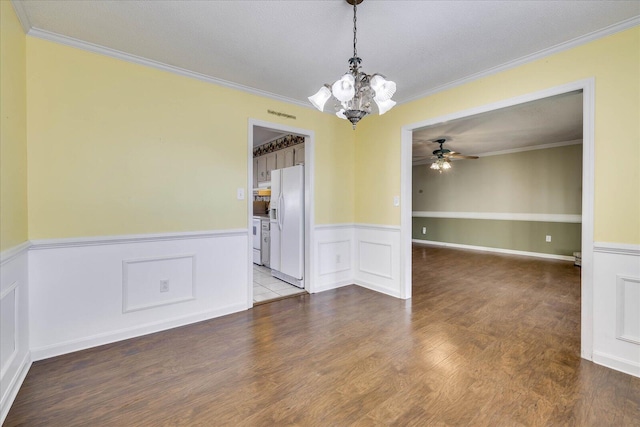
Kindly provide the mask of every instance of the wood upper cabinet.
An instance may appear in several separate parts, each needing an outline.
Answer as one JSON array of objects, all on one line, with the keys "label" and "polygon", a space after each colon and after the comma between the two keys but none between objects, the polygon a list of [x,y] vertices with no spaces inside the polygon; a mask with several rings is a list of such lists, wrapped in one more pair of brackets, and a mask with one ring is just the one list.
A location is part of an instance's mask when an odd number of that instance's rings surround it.
[{"label": "wood upper cabinet", "polygon": [[294,166],[294,151],[295,147],[289,147],[282,150],[276,152],[277,156],[277,169],[280,169],[288,167]]},{"label": "wood upper cabinet", "polygon": [[253,160],[253,187],[251,188],[257,188],[258,186],[259,179],[258,174],[258,159],[260,158],[254,157]]},{"label": "wood upper cabinet", "polygon": [[256,158],[258,182],[263,182],[268,181],[267,176],[267,165],[266,156],[262,156]]},{"label": "wood upper cabinet", "polygon": [[271,171],[275,169],[281,169],[295,165],[304,164],[305,151],[304,144],[299,144],[294,146],[290,147],[260,156],[253,159],[254,163],[254,188],[258,187],[258,183],[267,182],[271,180]]},{"label": "wood upper cabinet", "polygon": [[266,163],[266,181],[270,181],[271,179],[271,171],[277,168],[277,157],[275,152],[268,154],[264,156]]},{"label": "wood upper cabinet", "polygon": [[305,160],[305,148],[304,144],[299,144],[301,145],[294,146],[295,151],[294,156],[294,165],[304,164]]}]

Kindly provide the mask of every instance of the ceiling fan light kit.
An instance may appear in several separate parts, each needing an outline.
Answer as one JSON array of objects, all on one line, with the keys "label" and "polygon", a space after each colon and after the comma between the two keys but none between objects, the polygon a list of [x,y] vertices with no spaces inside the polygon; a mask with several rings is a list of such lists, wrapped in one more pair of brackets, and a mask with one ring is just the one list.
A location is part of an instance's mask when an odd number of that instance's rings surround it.
[{"label": "ceiling fan light kit", "polygon": [[345,0],[348,4],[352,5],[354,14],[353,21],[353,57],[349,59],[349,71],[333,84],[326,84],[315,94],[308,98],[312,105],[322,112],[326,103],[332,96],[337,102],[335,106],[336,116],[350,121],[354,130],[358,122],[364,117],[372,112],[372,103],[376,105],[380,116],[395,106],[396,102],[391,99],[396,90],[396,83],[387,79],[380,74],[375,73],[370,75],[361,71],[361,59],[357,54],[357,5],[364,0]]},{"label": "ceiling fan light kit", "polygon": [[440,145],[439,149],[433,151],[432,159],[437,159],[431,164],[430,169],[436,170],[440,172],[445,171],[451,169],[451,159],[478,159],[478,156],[467,156],[445,148],[443,148],[443,145],[447,140],[443,138],[430,141],[436,143]]}]

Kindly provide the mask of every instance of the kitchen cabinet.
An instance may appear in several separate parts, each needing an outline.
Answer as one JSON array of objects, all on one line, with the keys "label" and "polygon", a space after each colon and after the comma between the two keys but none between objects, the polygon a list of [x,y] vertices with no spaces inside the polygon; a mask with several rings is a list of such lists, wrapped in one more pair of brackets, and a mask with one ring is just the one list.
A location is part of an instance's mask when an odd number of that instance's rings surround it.
[{"label": "kitchen cabinet", "polygon": [[282,169],[288,167],[294,166],[295,147],[289,147],[282,150],[276,151],[277,159],[277,169]]},{"label": "kitchen cabinet", "polygon": [[252,188],[257,188],[258,186],[258,158],[256,157],[257,158],[253,158],[253,184]]},{"label": "kitchen cabinet", "polygon": [[267,165],[266,156],[256,157],[256,162],[258,181],[259,183],[267,181]]},{"label": "kitchen cabinet", "polygon": [[294,157],[294,165],[304,164],[305,160],[305,148],[304,144],[299,144],[301,145],[294,146],[295,150]]},{"label": "kitchen cabinet", "polygon": [[271,179],[271,171],[277,168],[277,159],[276,154],[277,153],[273,152],[262,157],[265,157],[266,167],[266,181],[270,181]]}]

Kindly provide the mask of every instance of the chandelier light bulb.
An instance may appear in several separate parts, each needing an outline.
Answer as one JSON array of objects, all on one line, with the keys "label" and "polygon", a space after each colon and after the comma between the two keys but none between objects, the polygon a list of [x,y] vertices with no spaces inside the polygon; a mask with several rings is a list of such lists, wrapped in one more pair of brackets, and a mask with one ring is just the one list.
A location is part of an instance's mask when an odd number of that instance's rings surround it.
[{"label": "chandelier light bulb", "polygon": [[443,161],[442,165],[442,169],[447,170],[451,168],[451,165],[449,161],[445,160],[446,161]]}]

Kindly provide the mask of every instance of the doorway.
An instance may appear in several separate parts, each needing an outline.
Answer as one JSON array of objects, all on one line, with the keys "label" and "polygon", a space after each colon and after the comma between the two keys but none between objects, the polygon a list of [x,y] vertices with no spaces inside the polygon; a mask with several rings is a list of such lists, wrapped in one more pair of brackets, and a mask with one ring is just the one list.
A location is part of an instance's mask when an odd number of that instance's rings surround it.
[{"label": "doorway", "polygon": [[[251,119],[248,126],[248,195],[247,212],[249,236],[248,243],[248,275],[247,304],[248,308],[260,303],[272,301],[307,292],[312,292],[311,265],[313,210],[313,157],[315,139],[313,131]],[[291,277],[284,277],[276,270],[269,267],[271,227],[276,225],[270,216],[271,188],[271,170],[283,170],[287,167],[298,171],[303,189],[301,200],[303,206],[301,254],[301,279],[295,280]],[[286,160],[277,161],[275,152],[269,152],[269,159],[264,156],[260,160],[266,164],[258,169],[254,163],[254,150],[259,148],[280,149],[281,158]],[[263,250],[257,249],[261,253],[256,254],[256,228],[260,228],[258,240],[262,240]],[[294,161],[294,149],[298,160]],[[279,175],[274,172],[273,176]]]},{"label": "doorway", "polygon": [[581,356],[591,361],[593,349],[593,217],[594,160],[594,79],[587,79],[502,101],[404,126],[401,132],[402,147],[401,186],[401,193],[404,201],[401,210],[401,245],[402,297],[410,299],[412,290],[411,278],[412,272],[411,256],[412,252],[412,170],[413,132],[419,129],[458,119],[472,116],[576,91],[582,91],[583,96],[582,115],[583,120],[582,181],[582,202],[581,251],[582,257],[581,280]]}]

